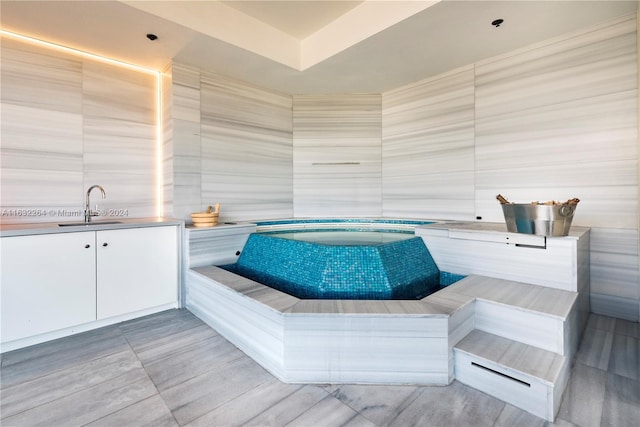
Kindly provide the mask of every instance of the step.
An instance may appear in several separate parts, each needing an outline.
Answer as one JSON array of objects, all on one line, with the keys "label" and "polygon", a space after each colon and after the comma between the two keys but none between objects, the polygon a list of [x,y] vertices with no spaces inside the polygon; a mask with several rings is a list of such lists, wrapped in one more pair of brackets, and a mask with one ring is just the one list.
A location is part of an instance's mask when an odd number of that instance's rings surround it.
[{"label": "step", "polygon": [[560,405],[562,394],[568,382],[570,360],[563,355],[479,330],[473,330],[454,347],[455,376],[458,381],[549,421],[553,421]]},{"label": "step", "polygon": [[477,299],[475,307],[475,329],[481,330],[485,332],[562,355],[566,353],[565,331],[566,325],[563,319],[539,312],[521,309],[513,306]]},{"label": "step", "polygon": [[431,298],[438,303],[438,298],[469,297],[475,298],[475,311],[474,316],[475,328],[496,335],[566,356],[571,359],[577,348],[577,338],[579,334],[576,315],[577,310],[576,303],[578,293],[483,276],[472,275],[440,291]]}]

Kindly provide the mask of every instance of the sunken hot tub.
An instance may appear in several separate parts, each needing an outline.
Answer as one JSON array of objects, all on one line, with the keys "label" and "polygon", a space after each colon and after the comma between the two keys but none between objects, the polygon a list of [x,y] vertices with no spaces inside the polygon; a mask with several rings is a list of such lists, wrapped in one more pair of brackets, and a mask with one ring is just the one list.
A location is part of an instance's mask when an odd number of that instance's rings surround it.
[{"label": "sunken hot tub", "polygon": [[[424,222],[340,219],[336,220],[284,221],[255,224],[227,224],[207,230],[189,230],[189,256],[184,295],[185,307],[284,382],[313,383],[449,384],[453,380],[452,346],[473,328],[473,298],[465,298],[451,307],[446,299],[436,299],[438,289],[463,277],[439,271],[421,237],[415,237],[414,228]],[[224,254],[237,254],[235,258]]]},{"label": "sunken hot tub", "polygon": [[451,275],[441,273],[421,238],[415,236],[412,232],[380,229],[372,230],[346,229],[304,229],[250,234],[237,263],[222,267],[230,271],[301,299],[339,299],[382,300],[401,299],[416,300],[426,297],[452,281]]}]

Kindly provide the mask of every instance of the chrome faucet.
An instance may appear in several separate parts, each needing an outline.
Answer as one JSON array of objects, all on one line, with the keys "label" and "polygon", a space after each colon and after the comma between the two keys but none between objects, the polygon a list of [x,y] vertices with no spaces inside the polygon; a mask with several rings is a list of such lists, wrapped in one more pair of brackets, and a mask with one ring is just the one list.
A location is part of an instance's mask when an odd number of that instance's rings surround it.
[{"label": "chrome faucet", "polygon": [[101,191],[103,200],[107,196],[102,186],[98,185],[92,185],[87,191],[86,196],[86,200],[84,214],[85,223],[90,223],[93,216],[97,216],[100,214],[97,210],[97,204],[96,206],[96,210],[92,211],[90,207],[90,194],[93,189],[97,188]]}]

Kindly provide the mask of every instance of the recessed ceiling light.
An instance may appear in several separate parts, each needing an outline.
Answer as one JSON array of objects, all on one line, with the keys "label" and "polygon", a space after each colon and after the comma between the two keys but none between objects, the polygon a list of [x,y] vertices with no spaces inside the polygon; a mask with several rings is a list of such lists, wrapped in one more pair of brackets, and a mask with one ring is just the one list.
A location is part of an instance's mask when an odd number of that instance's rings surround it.
[{"label": "recessed ceiling light", "polygon": [[146,37],[151,41],[154,41],[158,39],[158,36],[152,33],[148,33],[147,35],[146,33]]}]

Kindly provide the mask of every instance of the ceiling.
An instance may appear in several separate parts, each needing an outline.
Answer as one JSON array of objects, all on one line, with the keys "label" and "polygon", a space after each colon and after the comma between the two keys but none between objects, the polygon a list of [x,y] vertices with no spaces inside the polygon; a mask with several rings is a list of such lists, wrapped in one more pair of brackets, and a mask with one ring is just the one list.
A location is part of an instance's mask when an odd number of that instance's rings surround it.
[{"label": "ceiling", "polygon": [[[171,61],[182,63],[249,82],[262,87],[293,94],[341,93],[377,93],[432,76],[537,42],[592,26],[637,10],[639,2],[610,0],[598,1],[485,1],[481,0],[385,1],[374,0],[356,1],[315,0],[279,1],[107,1],[20,1],[2,0],[0,7],[2,29],[159,70]],[[498,29],[490,24],[497,17],[505,20]],[[159,38],[152,42],[144,36],[153,32]]]},{"label": "ceiling", "polygon": [[350,10],[364,2],[362,1],[319,1],[315,0],[299,1],[239,1],[222,1],[222,3],[301,40],[321,29]]}]

